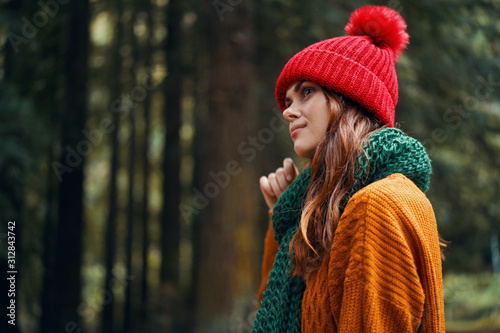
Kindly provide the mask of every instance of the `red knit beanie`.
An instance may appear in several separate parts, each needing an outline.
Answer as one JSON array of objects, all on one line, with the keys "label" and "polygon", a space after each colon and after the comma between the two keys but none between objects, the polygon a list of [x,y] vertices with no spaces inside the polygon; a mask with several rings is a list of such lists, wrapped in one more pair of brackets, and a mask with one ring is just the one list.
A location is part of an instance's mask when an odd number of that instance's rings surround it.
[{"label": "red knit beanie", "polygon": [[383,6],[364,6],[353,12],[349,22],[345,28],[349,36],[332,38],[313,44],[295,55],[285,66],[278,80],[275,94],[281,110],[284,111],[286,90],[293,82],[305,80],[313,82],[327,89],[332,90],[353,100],[365,108],[375,117],[390,127],[394,126],[395,107],[398,100],[398,85],[395,67],[396,60],[408,43],[409,37],[405,31],[406,24],[403,18],[393,9]]}]

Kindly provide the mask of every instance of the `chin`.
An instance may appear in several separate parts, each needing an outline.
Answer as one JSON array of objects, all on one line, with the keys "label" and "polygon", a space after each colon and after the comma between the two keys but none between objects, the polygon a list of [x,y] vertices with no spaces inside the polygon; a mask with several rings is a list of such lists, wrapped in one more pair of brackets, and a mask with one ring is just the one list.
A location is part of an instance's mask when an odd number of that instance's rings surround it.
[{"label": "chin", "polygon": [[310,148],[306,147],[303,147],[299,145],[295,145],[294,148],[295,151],[298,156],[305,158],[312,159],[312,158],[314,154],[314,147]]}]

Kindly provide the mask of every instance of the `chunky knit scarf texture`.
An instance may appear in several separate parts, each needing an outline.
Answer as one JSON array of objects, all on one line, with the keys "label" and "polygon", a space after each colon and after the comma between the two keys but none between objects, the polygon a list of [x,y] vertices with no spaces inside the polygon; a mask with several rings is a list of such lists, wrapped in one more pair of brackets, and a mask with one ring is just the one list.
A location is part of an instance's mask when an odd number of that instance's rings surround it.
[{"label": "chunky knit scarf texture", "polygon": [[[291,261],[289,253],[289,244],[294,234],[298,230],[303,202],[311,179],[309,168],[300,174],[281,196],[275,206],[272,215],[273,231],[279,247],[258,312],[257,311],[253,332],[301,332],[301,307],[305,284],[304,280],[299,277],[290,277]],[[430,160],[423,146],[416,140],[406,135],[398,129],[392,128],[384,128],[371,135],[368,142],[364,148],[367,154],[360,155],[355,173],[356,179],[354,184],[345,201],[346,203],[357,191],[374,182],[395,173],[401,173],[410,179],[424,192],[428,190],[430,180],[431,166]]]}]

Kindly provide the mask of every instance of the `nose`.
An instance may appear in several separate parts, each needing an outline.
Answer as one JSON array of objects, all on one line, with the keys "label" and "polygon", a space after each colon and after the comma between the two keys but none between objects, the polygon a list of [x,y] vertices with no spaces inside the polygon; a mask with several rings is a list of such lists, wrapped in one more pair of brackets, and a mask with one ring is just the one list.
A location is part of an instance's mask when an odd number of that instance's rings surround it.
[{"label": "nose", "polygon": [[290,106],[284,110],[283,115],[283,116],[287,121],[291,122],[296,119],[300,117],[300,113],[297,108],[296,108],[291,105],[292,106]]}]

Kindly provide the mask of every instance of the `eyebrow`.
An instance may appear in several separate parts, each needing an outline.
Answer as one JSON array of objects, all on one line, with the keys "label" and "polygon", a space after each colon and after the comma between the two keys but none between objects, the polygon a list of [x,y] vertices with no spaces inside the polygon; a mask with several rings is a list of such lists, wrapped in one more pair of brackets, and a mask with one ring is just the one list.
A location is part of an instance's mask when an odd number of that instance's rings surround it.
[{"label": "eyebrow", "polygon": [[[298,92],[303,84],[304,84],[305,80],[301,80],[303,81],[300,81],[296,84],[294,88],[294,92]],[[285,97],[285,103],[291,99],[289,97]]]},{"label": "eyebrow", "polygon": [[294,89],[295,92],[298,92],[305,81],[303,80],[301,81],[299,81],[296,85]]}]

